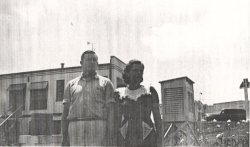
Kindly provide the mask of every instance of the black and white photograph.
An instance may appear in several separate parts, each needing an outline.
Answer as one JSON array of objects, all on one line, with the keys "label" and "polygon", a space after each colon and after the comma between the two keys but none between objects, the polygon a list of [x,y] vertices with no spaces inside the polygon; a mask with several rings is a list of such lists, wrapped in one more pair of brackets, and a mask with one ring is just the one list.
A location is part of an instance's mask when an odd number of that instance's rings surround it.
[{"label": "black and white photograph", "polygon": [[64,146],[137,147],[167,147],[173,146],[206,147],[210,146],[221,147],[249,147],[249,127],[250,117],[249,113],[250,63],[250,0],[244,0],[0,0],[0,146]]}]

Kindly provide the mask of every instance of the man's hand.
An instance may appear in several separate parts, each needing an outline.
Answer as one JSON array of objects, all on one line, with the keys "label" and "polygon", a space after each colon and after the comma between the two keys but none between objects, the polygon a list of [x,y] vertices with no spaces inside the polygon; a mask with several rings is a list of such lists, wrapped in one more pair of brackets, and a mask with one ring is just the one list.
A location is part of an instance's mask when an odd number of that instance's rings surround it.
[{"label": "man's hand", "polygon": [[69,121],[65,119],[65,120],[62,121],[62,146],[69,146],[70,144],[68,130]]},{"label": "man's hand", "polygon": [[65,146],[70,146],[69,138],[68,133],[63,133],[62,136],[62,144],[60,145]]},{"label": "man's hand", "polygon": [[69,146],[70,144],[68,131],[69,121],[67,119],[68,114],[69,110],[69,104],[64,104],[62,116],[61,123],[62,140],[62,146]]}]

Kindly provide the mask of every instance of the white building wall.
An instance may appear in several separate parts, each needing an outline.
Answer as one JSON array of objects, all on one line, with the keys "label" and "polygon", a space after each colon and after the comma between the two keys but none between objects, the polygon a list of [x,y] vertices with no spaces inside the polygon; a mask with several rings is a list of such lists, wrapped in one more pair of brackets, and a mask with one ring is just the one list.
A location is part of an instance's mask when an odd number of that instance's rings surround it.
[{"label": "white building wall", "polygon": [[111,79],[115,88],[117,87],[117,77],[120,77],[118,78],[123,79],[122,76],[123,71],[126,65],[123,61],[119,60],[117,57],[113,56],[111,56],[111,62],[110,60],[111,66],[111,70],[112,68],[111,73]]}]

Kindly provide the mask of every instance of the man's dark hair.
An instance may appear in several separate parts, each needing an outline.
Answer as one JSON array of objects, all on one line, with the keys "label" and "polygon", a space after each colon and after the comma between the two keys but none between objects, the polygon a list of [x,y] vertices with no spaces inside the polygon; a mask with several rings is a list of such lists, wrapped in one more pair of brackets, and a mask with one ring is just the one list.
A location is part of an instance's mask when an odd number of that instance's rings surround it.
[{"label": "man's dark hair", "polygon": [[[129,78],[130,80],[129,76],[129,73],[131,69],[134,64],[141,64],[143,67],[144,70],[144,65],[141,61],[134,59],[135,60],[130,60],[128,64],[126,66],[124,70],[124,72],[122,76],[125,83],[128,84],[130,83]],[[143,78],[142,78],[140,82],[144,81],[143,80]]]},{"label": "man's dark hair", "polygon": [[87,50],[83,52],[81,56],[81,60],[83,60],[84,56],[84,55],[89,54],[95,54],[95,55],[97,54],[93,51],[91,50]]}]

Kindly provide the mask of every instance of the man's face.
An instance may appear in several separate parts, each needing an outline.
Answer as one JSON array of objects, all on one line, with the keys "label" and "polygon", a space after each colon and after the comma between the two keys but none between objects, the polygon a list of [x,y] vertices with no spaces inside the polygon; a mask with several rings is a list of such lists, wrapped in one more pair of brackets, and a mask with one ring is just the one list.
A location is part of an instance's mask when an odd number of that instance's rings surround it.
[{"label": "man's face", "polygon": [[137,84],[141,82],[143,78],[143,74],[144,68],[141,64],[133,64],[131,68],[129,73],[130,83],[137,83]]},{"label": "man's face", "polygon": [[82,66],[83,71],[86,72],[96,72],[98,65],[98,59],[97,55],[92,53],[87,53],[89,54],[85,54],[83,58],[80,62]]}]

